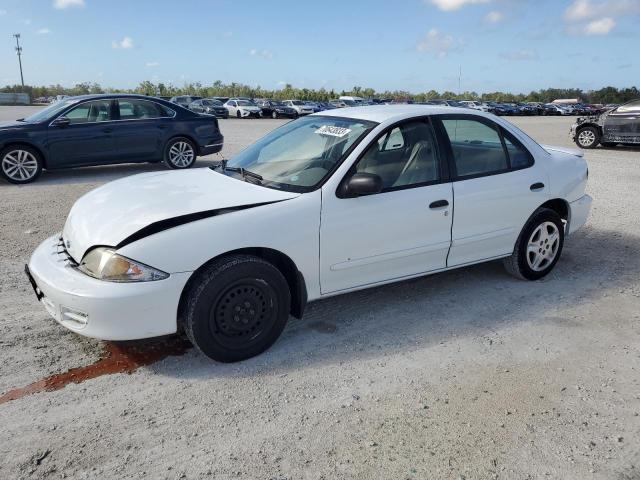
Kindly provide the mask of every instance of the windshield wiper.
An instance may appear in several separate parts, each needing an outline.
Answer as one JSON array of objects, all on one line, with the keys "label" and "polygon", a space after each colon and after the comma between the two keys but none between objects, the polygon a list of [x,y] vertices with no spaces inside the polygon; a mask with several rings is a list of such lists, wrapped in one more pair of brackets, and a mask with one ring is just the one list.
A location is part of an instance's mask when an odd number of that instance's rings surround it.
[{"label": "windshield wiper", "polygon": [[214,169],[220,168],[222,172],[229,171],[238,173],[242,176],[245,181],[249,178],[256,180],[260,183],[263,181],[263,177],[261,175],[246,169],[242,167],[227,167],[227,160],[223,158],[220,162]]}]

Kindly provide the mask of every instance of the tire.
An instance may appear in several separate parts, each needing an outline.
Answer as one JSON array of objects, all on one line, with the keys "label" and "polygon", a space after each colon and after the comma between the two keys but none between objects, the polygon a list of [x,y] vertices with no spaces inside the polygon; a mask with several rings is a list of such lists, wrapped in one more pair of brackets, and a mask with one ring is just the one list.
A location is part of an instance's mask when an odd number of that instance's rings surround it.
[{"label": "tire", "polygon": [[242,112],[238,111],[236,113],[236,117],[240,119],[241,117],[242,119],[241,113]]},{"label": "tire", "polygon": [[277,119],[278,117],[278,115],[276,111],[274,111],[276,110],[272,111],[271,117],[274,119]]},{"label": "tire", "polygon": [[564,225],[559,215],[552,209],[540,208],[530,217],[519,236],[512,255],[504,259],[505,268],[511,275],[524,280],[537,280],[547,275],[554,267],[561,255],[564,242]]},{"label": "tire", "polygon": [[596,148],[600,141],[601,136],[599,130],[595,127],[591,126],[587,126],[580,129],[576,132],[576,137],[575,141],[578,146],[584,149],[591,149]]},{"label": "tire", "polygon": [[40,153],[33,148],[25,145],[10,146],[0,151],[0,175],[9,182],[15,184],[26,184],[34,181],[41,175],[43,162]]},{"label": "tire", "polygon": [[288,284],[281,272],[271,264],[257,257],[246,255],[233,255],[219,259],[197,275],[186,297],[184,324],[185,333],[196,348],[209,358],[221,362],[234,362],[248,359],[265,351],[278,339],[288,321],[291,299]]},{"label": "tire", "polygon": [[164,161],[171,169],[186,169],[192,167],[196,161],[197,151],[192,141],[184,137],[177,137],[171,139],[167,144],[165,148]]}]

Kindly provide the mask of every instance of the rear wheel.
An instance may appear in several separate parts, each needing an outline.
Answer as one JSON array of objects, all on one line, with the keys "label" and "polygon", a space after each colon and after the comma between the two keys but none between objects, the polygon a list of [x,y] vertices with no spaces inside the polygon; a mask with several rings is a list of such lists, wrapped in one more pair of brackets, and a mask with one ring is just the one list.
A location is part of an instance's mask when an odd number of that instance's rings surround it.
[{"label": "rear wheel", "polygon": [[541,208],[535,212],[524,227],[516,243],[513,254],[504,260],[505,269],[515,277],[528,280],[537,280],[547,275],[554,267],[560,257],[564,240],[564,225],[559,215],[551,209]]},{"label": "rear wheel", "polygon": [[290,293],[287,282],[279,270],[269,263],[257,257],[246,255],[233,255],[216,261],[197,276],[186,298],[184,325],[186,334],[193,344],[206,356],[220,362],[235,362],[253,357],[268,349],[278,338],[282,332],[288,319],[290,308]]},{"label": "rear wheel", "polygon": [[586,149],[592,149],[596,147],[599,143],[601,138],[600,133],[598,129],[592,126],[587,126],[582,128],[577,132],[576,137],[576,144],[580,147]]},{"label": "rear wheel", "polygon": [[24,184],[32,182],[41,174],[42,168],[42,160],[40,154],[34,149],[25,145],[19,145],[5,148],[0,153],[0,174],[9,182],[15,184]]},{"label": "rear wheel", "polygon": [[274,110],[271,115],[273,119],[277,119],[278,117],[278,115],[276,111]]},{"label": "rear wheel", "polygon": [[236,117],[238,118],[242,118],[240,117],[242,116],[240,111],[237,111],[236,113]]},{"label": "rear wheel", "polygon": [[165,149],[165,161],[170,168],[177,169],[184,169],[192,167],[196,160],[196,150],[194,144],[189,139],[182,137],[177,137],[169,141]]}]

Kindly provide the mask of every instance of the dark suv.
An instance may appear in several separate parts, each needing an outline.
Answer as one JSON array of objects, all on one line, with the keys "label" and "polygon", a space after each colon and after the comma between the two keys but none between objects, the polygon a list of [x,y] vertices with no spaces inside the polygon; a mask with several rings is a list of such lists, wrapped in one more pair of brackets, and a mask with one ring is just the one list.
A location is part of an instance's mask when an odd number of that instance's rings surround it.
[{"label": "dark suv", "polygon": [[599,144],[606,147],[613,147],[619,144],[640,146],[640,99],[629,102],[599,115],[579,117],[571,128],[571,137],[579,147],[587,149],[595,148]]}]

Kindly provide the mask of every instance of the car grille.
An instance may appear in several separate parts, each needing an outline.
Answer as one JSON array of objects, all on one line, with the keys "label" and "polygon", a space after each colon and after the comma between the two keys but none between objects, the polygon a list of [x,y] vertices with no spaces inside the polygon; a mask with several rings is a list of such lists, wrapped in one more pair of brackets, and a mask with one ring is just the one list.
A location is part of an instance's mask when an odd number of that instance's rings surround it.
[{"label": "car grille", "polygon": [[78,264],[69,253],[65,245],[64,240],[62,236],[60,236],[58,242],[56,246],[56,253],[61,256],[67,261],[68,261],[70,265],[74,267],[78,266]]}]

